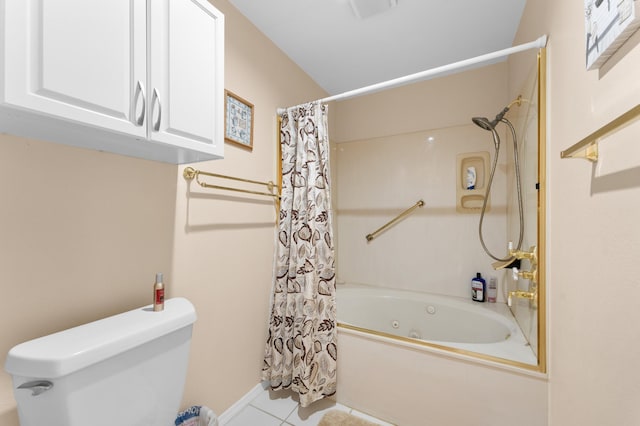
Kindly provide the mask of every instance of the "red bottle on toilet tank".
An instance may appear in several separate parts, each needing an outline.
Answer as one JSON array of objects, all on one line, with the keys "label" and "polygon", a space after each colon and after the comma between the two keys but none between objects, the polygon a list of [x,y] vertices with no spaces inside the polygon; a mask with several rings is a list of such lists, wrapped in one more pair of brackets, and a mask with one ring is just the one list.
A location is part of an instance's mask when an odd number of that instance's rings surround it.
[{"label": "red bottle on toilet tank", "polygon": [[153,288],[153,311],[162,311],[164,308],[164,290],[163,277],[162,273],[156,273],[156,281]]}]

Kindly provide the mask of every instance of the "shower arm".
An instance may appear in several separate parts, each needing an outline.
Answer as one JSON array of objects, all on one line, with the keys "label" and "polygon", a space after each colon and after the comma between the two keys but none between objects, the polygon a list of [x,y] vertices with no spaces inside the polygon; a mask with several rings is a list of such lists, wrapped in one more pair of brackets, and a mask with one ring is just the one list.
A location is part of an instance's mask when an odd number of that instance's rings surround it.
[{"label": "shower arm", "polygon": [[507,106],[507,109],[510,109],[513,105],[517,104],[517,106],[521,106],[524,100],[522,97],[522,95],[518,95],[518,97]]}]

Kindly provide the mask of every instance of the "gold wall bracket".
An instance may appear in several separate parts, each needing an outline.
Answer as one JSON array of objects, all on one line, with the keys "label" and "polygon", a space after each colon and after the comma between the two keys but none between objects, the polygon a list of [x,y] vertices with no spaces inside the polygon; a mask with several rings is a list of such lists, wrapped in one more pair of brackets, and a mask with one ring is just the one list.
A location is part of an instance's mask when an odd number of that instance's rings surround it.
[{"label": "gold wall bracket", "polygon": [[509,104],[507,108],[511,108],[513,105],[517,104],[518,108],[519,107],[521,106],[523,101],[525,101],[525,99],[523,99],[522,95],[518,95],[518,97]]},{"label": "gold wall bracket", "polygon": [[640,117],[640,103],[605,125],[569,148],[561,152],[561,158],[579,158],[594,162],[598,162],[598,142],[606,136],[627,126]]},{"label": "gold wall bracket", "polygon": [[561,153],[561,158],[575,158],[587,160],[593,163],[598,161],[598,141],[592,141],[591,143],[581,148],[582,149],[575,150],[570,153],[565,155],[566,150]]}]

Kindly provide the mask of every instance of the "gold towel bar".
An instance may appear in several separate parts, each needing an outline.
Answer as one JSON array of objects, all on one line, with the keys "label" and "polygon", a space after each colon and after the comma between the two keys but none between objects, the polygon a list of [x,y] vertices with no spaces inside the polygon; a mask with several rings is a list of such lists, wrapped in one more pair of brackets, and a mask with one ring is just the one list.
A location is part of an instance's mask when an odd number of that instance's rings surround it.
[{"label": "gold towel bar", "polygon": [[[264,182],[229,176],[201,171],[190,167],[186,167],[183,172],[183,177],[187,180],[192,180],[195,178],[197,183],[204,188],[218,189],[266,196],[274,197],[279,199],[281,197],[277,192],[280,189],[272,181]],[[266,186],[270,192],[264,192],[230,187],[211,184],[200,181],[199,176],[202,175],[231,180]],[[276,194],[272,191],[276,188]]]},{"label": "gold towel bar", "polygon": [[624,127],[640,116],[640,104],[629,110],[580,141],[569,148],[561,152],[561,158],[582,158],[592,162],[597,162],[598,158],[598,140],[607,135]]},{"label": "gold towel bar", "polygon": [[377,235],[385,230],[406,216],[413,212],[416,208],[423,207],[425,203],[423,200],[419,200],[416,204],[401,213],[396,217],[375,231],[367,235],[366,236],[366,240],[369,242],[374,239]]}]

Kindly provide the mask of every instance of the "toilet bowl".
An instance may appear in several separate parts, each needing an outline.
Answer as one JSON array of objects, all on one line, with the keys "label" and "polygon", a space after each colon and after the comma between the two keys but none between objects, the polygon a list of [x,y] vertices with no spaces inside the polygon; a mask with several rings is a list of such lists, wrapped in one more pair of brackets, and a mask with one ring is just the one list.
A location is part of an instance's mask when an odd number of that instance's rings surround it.
[{"label": "toilet bowl", "polygon": [[193,323],[196,319],[195,308],[186,298],[175,298],[165,301],[165,310],[155,313],[150,305],[19,344],[10,350],[5,363],[5,370],[12,375],[15,396],[21,426],[112,426],[116,425],[137,426],[165,426],[172,425],[178,412],[185,382]]}]

